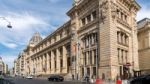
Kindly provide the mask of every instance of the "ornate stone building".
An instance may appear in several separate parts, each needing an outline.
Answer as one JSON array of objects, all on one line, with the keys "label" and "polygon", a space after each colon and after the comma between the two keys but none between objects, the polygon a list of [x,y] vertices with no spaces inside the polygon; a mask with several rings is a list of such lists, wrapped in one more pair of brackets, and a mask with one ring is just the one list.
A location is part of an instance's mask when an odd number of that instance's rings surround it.
[{"label": "ornate stone building", "polygon": [[138,22],[138,36],[139,50],[139,63],[142,76],[143,75],[145,75],[150,74],[150,61],[149,63],[150,59],[149,55],[150,53],[150,19],[146,18]]},{"label": "ornate stone building", "polygon": [[[96,75],[97,73],[97,77],[107,79],[114,79],[117,77],[125,78],[129,77],[129,74],[133,75],[137,73],[133,73],[139,70],[138,58],[138,54],[137,49],[138,51],[137,36],[137,30],[135,17],[140,7],[136,2],[135,0],[78,0],[78,2],[76,2],[74,7],[67,13],[69,15],[71,19],[71,29],[72,31],[76,31],[74,35],[76,37],[74,41],[78,43],[79,41],[79,48],[77,52],[76,53],[72,53],[72,56],[75,56],[77,64],[75,73],[80,75],[78,76],[80,77],[84,77],[82,76],[88,75],[91,77]],[[74,42],[72,40],[71,45],[74,45]]]},{"label": "ornate stone building", "polygon": [[126,78],[137,73],[133,73],[139,70],[138,57],[137,31],[135,18],[138,11],[139,11],[140,7],[135,0],[75,0],[74,6],[66,13],[70,18],[70,20],[51,34],[40,42],[39,41],[35,44],[33,46],[31,41],[29,45],[25,50],[26,66],[26,73],[38,76],[41,75],[46,75],[59,74],[64,75],[65,78],[72,78],[81,79],[88,75],[91,78],[96,77],[106,79],[116,79],[117,77]]}]

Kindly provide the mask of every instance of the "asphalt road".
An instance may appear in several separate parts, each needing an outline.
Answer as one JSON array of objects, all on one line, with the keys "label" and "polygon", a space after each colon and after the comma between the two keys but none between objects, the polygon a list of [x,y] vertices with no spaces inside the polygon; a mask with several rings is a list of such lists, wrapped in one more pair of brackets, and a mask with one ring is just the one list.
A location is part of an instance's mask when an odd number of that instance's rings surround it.
[{"label": "asphalt road", "polygon": [[88,84],[86,83],[79,82],[71,81],[57,82],[49,82],[48,80],[42,79],[33,79],[35,78],[31,79],[19,78],[8,78],[10,79],[6,79],[12,82],[12,84]]}]

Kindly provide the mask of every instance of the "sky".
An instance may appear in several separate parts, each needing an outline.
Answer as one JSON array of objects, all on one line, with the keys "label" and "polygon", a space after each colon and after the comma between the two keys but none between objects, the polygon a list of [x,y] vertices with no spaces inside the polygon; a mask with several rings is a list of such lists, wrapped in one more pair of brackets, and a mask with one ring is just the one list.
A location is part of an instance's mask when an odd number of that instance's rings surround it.
[{"label": "sky", "polygon": [[[4,17],[11,22],[11,23],[13,27],[12,29],[8,29],[6,26],[8,23],[2,18],[0,18],[0,55],[5,63],[9,65],[9,68],[12,68],[14,60],[18,57],[19,53],[22,52],[23,48],[24,50],[28,44],[29,41],[34,34],[35,32],[39,32],[43,38],[44,38],[50,34],[58,28],[67,21],[69,20],[69,18],[66,14],[67,11],[71,9],[73,2],[73,0],[0,0],[0,17]],[[148,0],[137,0],[137,1],[141,6],[142,8],[137,15],[137,21],[141,20],[141,19],[146,17],[150,18],[150,1]]]}]

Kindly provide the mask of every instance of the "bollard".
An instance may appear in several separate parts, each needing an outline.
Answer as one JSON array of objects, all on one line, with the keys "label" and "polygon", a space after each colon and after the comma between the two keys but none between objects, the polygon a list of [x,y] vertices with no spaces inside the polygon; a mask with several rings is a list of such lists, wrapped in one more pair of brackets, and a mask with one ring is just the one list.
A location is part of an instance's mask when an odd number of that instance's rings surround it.
[{"label": "bollard", "polygon": [[117,80],[117,83],[115,84],[122,84],[122,80]]},{"label": "bollard", "polygon": [[103,84],[104,81],[100,79],[96,79],[96,84]]}]

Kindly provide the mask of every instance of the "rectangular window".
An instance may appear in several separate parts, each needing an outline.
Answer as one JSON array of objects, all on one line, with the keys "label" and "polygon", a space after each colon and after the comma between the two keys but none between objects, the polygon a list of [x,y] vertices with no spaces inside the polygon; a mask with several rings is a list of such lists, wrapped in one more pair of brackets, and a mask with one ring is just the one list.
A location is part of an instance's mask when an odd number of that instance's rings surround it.
[{"label": "rectangular window", "polygon": [[97,73],[96,68],[96,67],[93,67],[93,75],[96,76],[96,71]]},{"label": "rectangular window", "polygon": [[92,14],[93,18],[93,20],[96,19],[97,15],[96,11],[95,10]]},{"label": "rectangular window", "polygon": [[60,39],[62,39],[62,33],[60,33]]},{"label": "rectangular window", "polygon": [[117,11],[117,15],[120,19],[120,12],[118,8]]},{"label": "rectangular window", "polygon": [[90,42],[90,47],[92,44],[92,35],[89,36]]},{"label": "rectangular window", "polygon": [[87,18],[88,24],[91,20],[91,15],[88,15]]},{"label": "rectangular window", "polygon": [[92,56],[92,51],[90,51],[90,64],[92,64],[92,59],[93,61]]},{"label": "rectangular window", "polygon": [[86,39],[84,39],[84,48],[86,48],[87,42],[86,44]]},{"label": "rectangular window", "polygon": [[96,57],[97,53],[96,55],[96,50],[94,50],[94,64],[96,64],[97,60],[96,62],[97,57],[96,59],[97,55]]},{"label": "rectangular window", "polygon": [[56,36],[54,36],[54,42],[56,42]]},{"label": "rectangular window", "polygon": [[84,17],[81,21],[82,21],[82,25],[83,27],[86,23],[86,21]]},{"label": "rectangular window", "polygon": [[124,16],[126,23],[127,21],[127,15]]},{"label": "rectangular window", "polygon": [[120,53],[119,55],[120,51],[119,53],[120,49],[118,47],[118,63],[120,63]]},{"label": "rectangular window", "polygon": [[88,51],[88,65],[90,65],[90,51]]},{"label": "rectangular window", "polygon": [[119,32],[117,32],[117,41],[119,44]]},{"label": "rectangular window", "polygon": [[96,32],[95,36],[96,34],[95,38],[95,42],[98,43],[98,34]]},{"label": "rectangular window", "polygon": [[125,51],[121,50],[121,63],[125,62],[124,61],[123,52]]},{"label": "rectangular window", "polygon": [[128,61],[128,51],[125,51],[126,56],[125,54],[126,58],[125,57],[126,60],[126,64]]},{"label": "rectangular window", "polygon": [[124,20],[124,15],[121,11],[121,19]]},{"label": "rectangular window", "polygon": [[60,62],[60,66],[62,69],[63,65],[63,59],[61,59]]},{"label": "rectangular window", "polygon": [[87,56],[85,51],[84,56],[84,62],[86,66],[87,64],[87,60],[86,62]]},{"label": "rectangular window", "polygon": [[51,60],[50,62],[50,71],[51,69]]},{"label": "rectangular window", "polygon": [[55,71],[57,67],[57,63],[56,60],[54,66],[55,64]]}]

